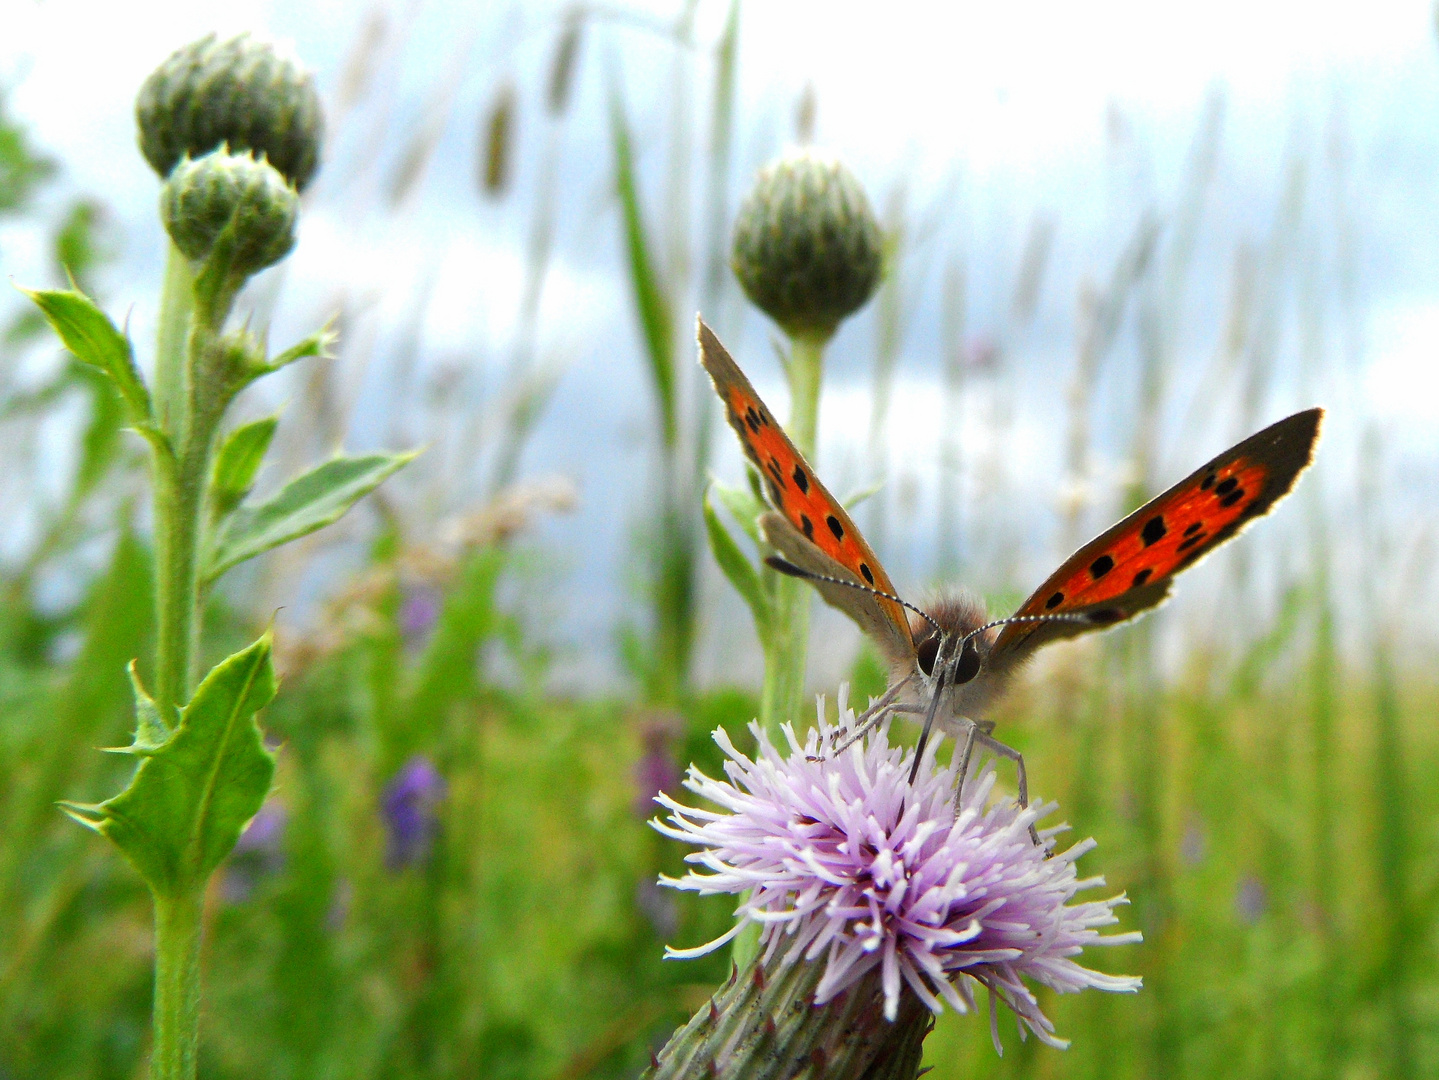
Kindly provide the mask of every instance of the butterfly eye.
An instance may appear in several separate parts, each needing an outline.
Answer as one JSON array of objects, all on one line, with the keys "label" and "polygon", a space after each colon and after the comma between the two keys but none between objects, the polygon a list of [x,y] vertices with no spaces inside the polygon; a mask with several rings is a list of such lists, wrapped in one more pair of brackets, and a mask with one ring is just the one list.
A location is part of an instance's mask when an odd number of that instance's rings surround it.
[{"label": "butterfly eye", "polygon": [[939,648],[939,638],[937,634],[929,637],[920,642],[916,648],[916,659],[922,673],[927,677],[932,675]]},{"label": "butterfly eye", "polygon": [[981,664],[981,660],[978,650],[972,640],[966,644],[955,666],[954,677],[954,684],[963,684],[971,680],[978,674]]}]

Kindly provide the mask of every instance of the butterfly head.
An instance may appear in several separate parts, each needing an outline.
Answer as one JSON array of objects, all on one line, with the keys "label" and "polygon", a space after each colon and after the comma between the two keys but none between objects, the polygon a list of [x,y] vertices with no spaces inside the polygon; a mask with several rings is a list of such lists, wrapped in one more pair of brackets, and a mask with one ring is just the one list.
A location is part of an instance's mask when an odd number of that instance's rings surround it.
[{"label": "butterfly head", "polygon": [[943,726],[952,717],[980,717],[1001,693],[1007,680],[1004,673],[993,670],[988,663],[990,652],[998,633],[998,626],[990,622],[983,602],[965,592],[945,594],[924,607],[924,615],[912,615],[910,627],[915,646],[912,670],[894,675],[917,675],[922,698],[927,699],[938,684],[940,672],[944,672],[945,705],[939,717]]}]

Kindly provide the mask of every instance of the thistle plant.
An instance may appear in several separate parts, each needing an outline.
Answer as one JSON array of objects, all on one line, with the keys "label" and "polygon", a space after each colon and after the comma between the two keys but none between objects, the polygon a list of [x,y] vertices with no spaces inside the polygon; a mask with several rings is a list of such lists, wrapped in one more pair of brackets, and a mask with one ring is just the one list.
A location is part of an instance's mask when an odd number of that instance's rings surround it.
[{"label": "thistle plant", "polygon": [[247,328],[228,326],[237,294],[252,276],[283,259],[294,245],[300,188],[310,180],[320,157],[321,116],[313,82],[298,64],[248,36],[219,43],[213,35],[176,52],[147,81],[137,102],[141,148],[162,179],[161,218],[171,240],[151,378],[143,375],[128,336],[79,289],[28,292],[71,353],[109,378],[124,404],[129,426],[149,444],[154,512],[156,647],[151,663],[129,665],[137,715],[133,743],[116,751],[138,759],[126,790],[99,804],[63,803],[66,814],[112,841],[146,880],[155,904],[155,981],[151,1080],[187,1080],[195,1075],[199,1037],[201,912],[207,884],[269,794],[275,763],[255,718],[277,692],[269,633],[199,677],[200,617],[207,594],[227,569],[328,524],[410,459],[410,453],[336,458],[296,478],[267,500],[247,498],[278,424],[272,416],[221,432],[226,411],[243,388],[299,359],[324,355],[333,340],[325,328],[275,356]]},{"label": "thistle plant", "polygon": [[[879,224],[860,183],[843,163],[801,150],[762,170],[739,211],[733,232],[731,265],[747,296],[777,323],[789,338],[790,348],[785,367],[790,389],[790,416],[785,428],[800,453],[814,463],[824,349],[840,323],[867,302],[880,280],[883,244]],[[750,605],[765,654],[765,673],[759,720],[771,739],[778,739],[779,724],[797,720],[803,705],[811,591],[807,584],[749,564],[706,502],[707,532],[717,561]],[[756,477],[750,491],[715,487],[720,498],[758,544],[757,518],[764,510]]]},{"label": "thistle plant", "polygon": [[[710,778],[691,766],[685,786],[706,804],[691,808],[662,793],[657,799],[670,814],[654,828],[697,849],[685,858],[696,868],[663,884],[708,895],[742,895],[733,929],[711,943],[666,954],[683,959],[715,950],[752,924],[763,927],[758,951],[664,1047],[647,1075],[655,1077],[881,1077],[909,1080],[918,1074],[924,1036],[945,1005],[963,1014],[976,1009],[976,988],[988,990],[993,1044],[1000,1053],[997,1006],[1014,1013],[1022,1031],[1054,1047],[1065,1047],[1028,984],[1037,983],[1061,991],[1137,992],[1140,980],[1093,971],[1075,960],[1085,947],[1140,941],[1138,932],[1101,935],[1124,898],[1072,902],[1079,892],[1103,885],[1103,878],[1079,879],[1074,863],[1095,845],[1091,839],[1056,852],[1061,826],[1040,830],[1041,846],[1031,841],[1030,826],[1053,812],[1055,804],[990,801],[996,774],[990,765],[964,786],[962,804],[955,808],[955,769],[936,767],[936,748],[927,752],[910,784],[913,752],[889,743],[887,724],[833,759],[823,759],[836,728],[826,722],[821,699],[817,726],[801,742],[788,723],[781,728],[787,751],[783,753],[760,724],[751,725],[759,748],[753,759],[738,751],[721,728],[713,736],[726,756],[725,779]],[[840,726],[856,722],[840,691]]]}]

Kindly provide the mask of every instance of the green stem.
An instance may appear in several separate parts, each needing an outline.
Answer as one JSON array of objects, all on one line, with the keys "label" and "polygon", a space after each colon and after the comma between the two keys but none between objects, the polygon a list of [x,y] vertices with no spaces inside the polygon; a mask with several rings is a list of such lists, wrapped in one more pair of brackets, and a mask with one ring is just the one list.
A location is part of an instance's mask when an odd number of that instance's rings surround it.
[{"label": "green stem", "polygon": [[[808,583],[766,570],[776,616],[767,650],[759,720],[772,739],[778,739],[780,723],[796,721],[803,711],[811,593]],[[814,464],[819,402],[823,365],[823,351],[829,335],[794,336],[788,368],[792,409],[786,430],[802,455]]]},{"label": "green stem", "polygon": [[150,1068],[150,1080],[192,1080],[196,1076],[200,1001],[200,951],[203,899],[203,887],[174,896],[155,895],[155,936],[156,958],[154,997],[154,1036]]},{"label": "green stem", "polygon": [[194,308],[193,275],[189,262],[171,241],[168,246],[165,275],[160,303],[154,383],[154,398],[161,430],[178,442],[184,412],[186,353],[192,313]]},{"label": "green stem", "polygon": [[198,553],[210,445],[212,438],[187,440],[177,461],[163,460],[156,454],[154,471],[155,493],[155,520],[157,648],[154,697],[163,717],[170,719],[188,700],[197,647],[199,590]]},{"label": "green stem", "polygon": [[[187,702],[197,674],[201,594],[199,563],[211,461],[221,417],[239,385],[224,368],[224,356],[215,346],[229,308],[228,296],[202,310],[196,307],[195,280],[189,264],[172,244],[163,289],[157,349],[155,393],[163,436],[153,451],[155,586],[157,637],[153,696],[163,718],[172,725]],[[199,1037],[201,917],[204,881],[177,895],[155,894],[156,961],[151,1080],[195,1080]]]}]

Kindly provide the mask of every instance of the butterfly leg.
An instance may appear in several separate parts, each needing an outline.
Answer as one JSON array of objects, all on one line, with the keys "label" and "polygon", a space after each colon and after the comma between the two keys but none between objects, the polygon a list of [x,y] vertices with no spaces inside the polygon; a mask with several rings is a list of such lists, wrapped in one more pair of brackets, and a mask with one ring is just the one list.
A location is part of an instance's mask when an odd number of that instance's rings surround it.
[{"label": "butterfly leg", "polygon": [[911,679],[907,677],[887,690],[885,694],[873,702],[868,709],[857,717],[852,731],[837,730],[831,737],[831,754],[841,753],[856,742],[881,722],[888,714],[901,710],[892,704]]},{"label": "butterfly leg", "polygon": [[959,754],[959,762],[957,772],[958,777],[954,802],[954,811],[957,817],[960,812],[963,793],[974,745],[979,734],[979,725],[971,721],[964,741],[962,750]]},{"label": "butterfly leg", "polygon": [[[1013,761],[1016,767],[1018,784],[1018,800],[1021,807],[1027,808],[1029,804],[1027,776],[1023,755],[1018,751],[994,739],[989,733],[994,724],[989,723],[986,730],[978,732],[975,737],[979,743],[997,755]],[[1032,822],[1029,828],[1031,837],[1036,846],[1042,846],[1036,827]]]}]

